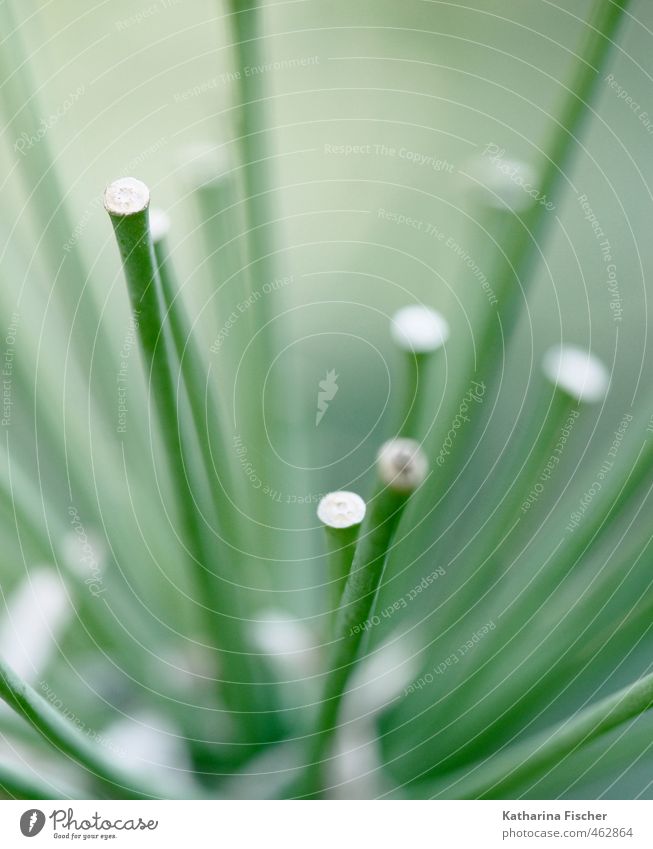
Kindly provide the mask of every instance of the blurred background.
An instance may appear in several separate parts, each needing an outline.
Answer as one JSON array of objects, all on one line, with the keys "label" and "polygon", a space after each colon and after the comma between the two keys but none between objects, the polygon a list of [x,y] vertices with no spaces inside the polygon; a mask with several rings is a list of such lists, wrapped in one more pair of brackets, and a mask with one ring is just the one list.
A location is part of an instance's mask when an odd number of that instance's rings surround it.
[{"label": "blurred background", "polygon": [[[265,521],[277,529],[252,536],[246,589],[252,611],[271,609],[296,614],[305,626],[318,628],[325,608],[322,541],[314,510],[320,495],[337,488],[369,492],[378,445],[393,433],[403,377],[389,335],[390,315],[405,303],[424,303],[445,314],[452,336],[427,391],[433,420],[474,355],[475,321],[488,308],[487,241],[473,201],[477,165],[494,152],[541,170],[593,3],[579,0],[571,8],[545,0],[452,2],[373,0],[294,0],[264,3],[264,68],[236,68],[229,11],[213,0],[13,3],[18,31],[2,33],[6,79],[12,74],[12,39],[26,52],[44,124],[41,138],[15,103],[4,103],[0,152],[0,325],[5,331],[5,474],[24,489],[47,539],[64,539],[73,563],[84,557],[75,547],[91,545],[115,625],[102,635],[85,626],[85,599],[48,662],[47,680],[89,727],[103,727],[120,712],[133,717],[147,704],[150,677],[194,630],[192,591],[185,582],[173,520],[166,512],[168,482],[151,458],[146,381],[140,367],[117,250],[101,198],[106,183],[126,174],[144,180],[171,219],[170,250],[207,364],[221,368],[211,347],[224,325],[215,286],[215,265],[196,192],[198,149],[231,168],[237,75],[260,76],[265,93],[274,256],[252,275],[271,317],[269,359],[257,342],[232,354],[241,361],[236,382],[222,381],[229,444],[223,448],[240,477],[242,503],[265,504]],[[620,33],[559,196],[553,198],[534,278],[524,282],[520,319],[510,349],[487,352],[505,361],[490,427],[466,486],[476,492],[490,460],[510,448],[506,437],[539,390],[539,363],[544,349],[561,341],[583,345],[602,358],[613,378],[607,403],[577,426],[554,491],[595,472],[625,414],[645,415],[650,401],[648,273],[653,259],[650,231],[653,167],[653,7],[638,0]],[[396,783],[415,782],[427,773],[445,744],[431,741],[431,719],[409,698],[384,720],[383,747]],[[441,563],[430,547],[441,530],[425,505],[413,508],[419,524],[399,545],[383,583],[380,604],[393,601]],[[50,553],[24,529],[9,500],[2,503],[0,582],[5,600]],[[569,793],[651,796],[648,760],[620,777],[600,769]],[[545,706],[534,727],[548,726],[603,682],[605,668]],[[651,639],[611,661],[617,672],[607,689],[631,680],[647,664]],[[247,440],[251,425],[239,400],[248,391],[261,400],[268,443]],[[430,601],[375,628],[371,645],[429,615]],[[319,425],[315,425],[319,384],[335,371],[337,388]],[[174,708],[185,734],[208,723],[201,710],[184,710]],[[118,391],[122,366],[126,366],[127,430],[119,431]],[[73,294],[69,281],[73,260],[86,270],[86,286]],[[63,194],[54,198],[45,154],[47,144]],[[251,466],[245,469],[232,445],[234,435],[244,441]],[[566,791],[555,776],[534,797]],[[147,664],[130,657],[130,639],[143,646]],[[452,570],[439,584],[452,592],[458,579]],[[238,304],[239,274],[225,288]],[[470,531],[479,519],[476,507],[463,519]],[[452,650],[443,643],[431,650],[436,661]],[[92,302],[99,306],[100,322],[87,319]],[[101,353],[93,346],[102,334],[109,344]],[[505,738],[519,737],[518,722]]]}]

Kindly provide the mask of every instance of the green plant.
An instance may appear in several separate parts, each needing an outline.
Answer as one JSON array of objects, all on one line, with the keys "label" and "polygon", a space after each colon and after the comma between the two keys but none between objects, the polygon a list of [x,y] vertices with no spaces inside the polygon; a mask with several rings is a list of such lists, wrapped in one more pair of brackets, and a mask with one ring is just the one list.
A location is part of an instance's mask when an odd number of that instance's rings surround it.
[{"label": "green plant", "polygon": [[[0,758],[0,785],[6,795],[33,798],[59,796],[157,797],[383,795],[484,797],[552,793],[547,776],[563,775],[569,758],[622,762],[613,734],[646,734],[652,700],[650,678],[640,668],[627,688],[595,693],[593,663],[616,669],[648,632],[650,584],[645,568],[650,533],[637,521],[648,495],[653,447],[648,409],[631,416],[605,473],[581,470],[572,488],[556,489],[555,470],[567,444],[609,394],[609,374],[593,356],[569,345],[550,349],[508,456],[491,457],[491,468],[475,469],[473,461],[489,427],[501,384],[502,350],[517,357],[521,290],[532,276],[551,213],[524,191],[521,169],[484,162],[474,213],[488,237],[486,263],[495,284],[496,306],[471,317],[477,359],[456,358],[441,406],[433,404],[456,333],[441,314],[418,304],[404,306],[389,325],[400,384],[383,419],[385,441],[365,477],[376,481],[366,502],[357,494],[368,482],[341,480],[342,490],[306,499],[322,525],[319,540],[283,523],[304,461],[338,392],[338,374],[328,366],[302,447],[282,415],[294,402],[291,373],[282,381],[274,367],[285,350],[284,323],[273,310],[277,245],[263,76],[240,73],[233,125],[239,160],[226,153],[227,143],[189,157],[213,286],[198,315],[190,274],[174,267],[168,241],[175,224],[150,205],[150,189],[132,176],[112,181],[104,194],[130,301],[119,327],[100,322],[102,308],[86,290],[89,269],[69,234],[75,229],[46,137],[38,142],[33,160],[17,160],[41,229],[46,264],[67,280],[60,308],[72,314],[73,381],[84,379],[87,418],[74,421],[75,440],[99,443],[100,474],[69,448],[69,421],[36,392],[36,456],[22,459],[20,433],[8,440],[0,491],[7,533],[15,533],[25,564],[45,561],[62,579],[56,591],[69,614],[43,633],[51,648],[45,673],[26,665],[21,675],[0,657],[0,695],[14,711],[0,714],[0,732],[26,757],[22,766]],[[536,178],[538,197],[557,198],[627,1],[596,0],[585,43]],[[21,113],[34,133],[39,122],[38,101],[8,3],[3,3],[0,21],[11,35],[0,48],[4,106],[10,122]],[[229,14],[237,69],[262,65],[263,24],[258,4],[231,0]],[[131,714],[147,743],[141,759],[162,769],[154,782],[115,740],[131,739],[116,719]],[[16,357],[11,386],[17,410],[29,410],[34,386],[29,349]],[[483,520],[470,534],[464,509],[484,486]],[[372,752],[372,766],[343,777],[347,753]],[[291,570],[315,563],[321,580],[307,591]],[[539,710],[547,687],[558,688],[562,717]],[[30,580],[30,570],[7,594],[9,613]],[[89,657],[86,680],[67,661],[67,652]],[[216,338],[207,355],[200,320],[205,314]],[[56,778],[56,766],[64,757],[76,764],[63,781]],[[55,509],[53,492],[65,491],[66,519]],[[119,386],[118,441],[114,439],[116,373]],[[568,698],[577,681],[585,682],[582,700]],[[294,461],[276,464],[279,444]],[[119,496],[124,479],[129,505]],[[43,505],[42,486],[53,500]]]}]

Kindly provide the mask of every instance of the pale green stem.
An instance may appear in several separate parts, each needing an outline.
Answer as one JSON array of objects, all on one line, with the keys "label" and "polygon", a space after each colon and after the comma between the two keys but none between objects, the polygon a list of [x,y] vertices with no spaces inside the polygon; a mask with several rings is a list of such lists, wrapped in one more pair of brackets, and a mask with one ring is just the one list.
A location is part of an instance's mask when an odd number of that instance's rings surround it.
[{"label": "pale green stem", "polygon": [[86,738],[82,732],[68,722],[43,698],[0,661],[0,697],[17,713],[29,722],[41,736],[45,740],[62,754],[68,756],[78,762],[114,796],[133,799],[170,798],[175,795],[154,784],[150,786],[139,777],[132,776],[107,757],[101,749]]},{"label": "pale green stem", "polygon": [[528,788],[528,784],[537,780],[549,769],[560,763],[574,751],[647,711],[653,706],[653,673],[576,714],[553,728],[506,749],[466,772],[459,780],[452,780],[433,796],[454,795],[458,798],[478,799],[483,798],[512,798],[512,794]]},{"label": "pale green stem", "polygon": [[186,471],[178,428],[178,416],[170,365],[174,360],[162,332],[163,318],[157,294],[159,286],[155,255],[149,230],[148,206],[129,215],[110,214],[121,255],[133,309],[138,316],[139,337],[159,414],[159,421],[177,494],[178,507],[193,564],[193,572],[202,600],[201,605],[211,643],[219,650],[225,679],[223,683],[225,699],[243,728],[256,743],[266,742],[278,733],[274,684],[263,660],[251,651],[250,641],[245,633],[246,621],[239,615],[240,601],[234,585],[209,568],[213,560],[213,549],[208,546]]},{"label": "pale green stem", "polygon": [[323,783],[323,761],[336,728],[337,718],[348,681],[355,667],[366,624],[374,603],[386,558],[408,496],[388,488],[379,490],[371,502],[369,512],[361,531],[348,579],[345,586],[335,624],[335,640],[330,649],[327,674],[323,686],[323,695],[307,757],[307,772],[294,791],[296,796],[312,796],[321,794]]}]

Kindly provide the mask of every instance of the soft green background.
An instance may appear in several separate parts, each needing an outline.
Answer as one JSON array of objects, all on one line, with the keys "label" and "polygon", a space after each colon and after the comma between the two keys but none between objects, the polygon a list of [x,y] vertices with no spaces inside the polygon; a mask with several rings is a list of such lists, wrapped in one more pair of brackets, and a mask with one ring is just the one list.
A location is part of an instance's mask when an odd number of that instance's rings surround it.
[{"label": "soft green background", "polygon": [[[389,314],[415,298],[446,313],[455,334],[439,376],[445,388],[472,344],[472,319],[487,303],[475,277],[455,253],[423,233],[379,218],[379,208],[431,223],[480,261],[484,248],[471,190],[472,160],[490,143],[538,168],[570,76],[590,2],[574,2],[572,10],[541,0],[518,2],[335,2],[295,0],[265,6],[265,50],[269,61],[282,63],[265,74],[277,240],[276,273],[294,280],[270,301],[278,347],[288,346],[272,369],[276,396],[265,403],[279,460],[270,468],[281,491],[304,500],[339,486],[365,490],[375,450],[393,426],[385,405],[396,400],[397,362],[388,335]],[[128,331],[128,310],[112,234],[98,199],[107,181],[128,173],[148,182],[155,202],[171,213],[173,254],[207,350],[221,323],[206,305],[212,291],[186,162],[189,145],[229,145],[234,91],[225,75],[234,63],[224,10],[214,2],[51,2],[22,4],[19,13],[44,118],[81,85],[85,92],[46,135],[65,186],[70,219],[83,228],[82,247],[92,272],[91,290],[106,307],[105,321],[117,350]],[[614,376],[608,405],[575,436],[576,458],[589,442],[588,469],[603,455],[624,412],[650,401],[647,280],[653,257],[650,180],[653,175],[653,134],[604,81],[578,147],[564,196],[556,198],[538,272],[529,289],[494,421],[496,446],[536,377],[541,351],[559,340],[587,345],[605,360]],[[99,515],[122,513],[135,562],[124,564],[148,618],[149,594],[161,595],[162,610],[175,610],[176,590],[136,567],[147,554],[117,462],[121,449],[112,424],[102,426],[93,407],[88,421],[85,369],[70,365],[67,335],[96,332],[53,310],[53,271],[32,248],[37,237],[15,167],[14,141],[21,133],[20,115],[3,125],[0,165],[2,172],[2,325],[8,324],[19,289],[24,288],[18,346],[25,357],[38,355],[39,397],[65,423],[69,449],[97,481]],[[319,538],[311,504],[279,507],[273,520],[286,529],[280,556],[265,547],[253,581],[286,589],[273,602],[308,614],[321,610]],[[651,33],[653,6],[638,0],[612,55],[609,72],[637,103],[653,114]],[[600,250],[575,197],[586,194],[612,246],[622,301],[623,321],[614,322]],[[143,386],[132,363],[133,428],[124,450],[146,498],[155,491],[150,467],[143,461]],[[23,453],[30,476],[36,476],[29,396],[11,432],[12,448]],[[61,474],[40,457],[47,518],[66,516]],[[319,429],[314,424],[318,383],[331,368],[338,373],[339,391]],[[174,542],[155,497],[142,511],[160,553]],[[30,558],[9,533],[1,569],[10,585],[26,568]],[[378,146],[408,150],[452,164],[453,174],[376,151]],[[608,794],[649,794],[646,775],[633,770]],[[329,152],[330,145],[370,145],[373,152],[347,155]],[[411,541],[416,551],[432,540],[428,522]],[[425,569],[419,563],[401,580],[411,587]],[[399,733],[388,743],[393,757],[407,745]],[[546,725],[564,709],[554,705],[542,721]],[[565,477],[580,473],[570,455]],[[411,767],[398,767],[400,778],[414,778]],[[600,776],[585,793],[604,791]],[[286,67],[295,59],[309,60],[301,67]]]}]

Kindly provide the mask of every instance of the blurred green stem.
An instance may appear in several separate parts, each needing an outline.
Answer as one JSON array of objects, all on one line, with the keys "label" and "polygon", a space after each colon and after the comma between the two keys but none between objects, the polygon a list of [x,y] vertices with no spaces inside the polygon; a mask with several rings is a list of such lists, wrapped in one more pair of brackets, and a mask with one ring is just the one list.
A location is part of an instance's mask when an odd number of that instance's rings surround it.
[{"label": "blurred green stem", "polygon": [[[476,333],[479,338],[477,360],[471,373],[462,374],[460,391],[451,401],[456,406],[465,387],[473,380],[486,383],[489,390],[494,389],[496,374],[503,364],[499,346],[507,347],[519,313],[520,284],[525,288],[533,275],[533,267],[540,257],[543,235],[553,216],[546,206],[534,202],[519,219],[507,210],[487,210],[490,234],[497,237],[496,267],[491,269],[489,279],[501,281],[497,313],[488,309]],[[586,43],[580,50],[575,72],[567,87],[560,117],[557,121],[545,159],[539,187],[540,194],[550,199],[556,197],[560,185],[565,179],[588,112],[588,106],[595,92],[629,0],[599,0],[587,25]],[[446,476],[438,476],[437,486],[446,490],[463,466],[462,459],[471,457],[471,448],[486,418],[479,413],[466,429],[462,430],[446,465]],[[427,487],[422,497],[433,498]]]},{"label": "blurred green stem", "polygon": [[[57,298],[63,304],[65,317],[75,321],[76,350],[81,368],[90,369],[91,360],[98,372],[97,387],[111,386],[114,381],[112,348],[108,336],[100,322],[100,311],[88,282],[88,275],[78,240],[74,238],[74,227],[67,206],[68,192],[59,179],[56,164],[47,135],[42,132],[43,116],[49,113],[40,102],[31,72],[31,63],[13,14],[11,0],[0,3],[0,32],[3,36],[0,58],[0,95],[5,109],[6,121],[18,135],[18,130],[23,131],[14,144],[16,164],[29,196],[29,209],[38,226],[45,249],[51,278],[57,281]],[[109,422],[112,412],[109,392],[99,391],[95,394]],[[35,144],[26,140],[36,139]]]},{"label": "blurred green stem", "polygon": [[141,778],[137,778],[124,771],[106,757],[99,747],[90,742],[84,734],[68,722],[44,699],[0,661],[0,697],[17,713],[29,722],[49,744],[56,748],[59,752],[72,758],[83,766],[113,794],[123,798],[138,799],[174,797],[166,792],[162,792],[162,787],[144,785]]},{"label": "blurred green stem", "polygon": [[[253,653],[245,630],[248,621],[239,614],[240,606],[239,594],[230,577],[232,570],[220,565],[216,574],[210,567],[214,560],[213,544],[208,544],[187,474],[180,439],[178,414],[171,368],[173,360],[163,333],[163,318],[157,294],[159,285],[155,254],[149,230],[148,205],[142,209],[127,215],[110,214],[122,259],[133,309],[138,318],[138,331],[149,377],[153,386],[159,421],[176,492],[179,512],[183,523],[185,540],[193,562],[193,572],[201,598],[199,602],[202,609],[210,644],[220,652],[225,700],[251,741],[258,744],[266,742],[278,734],[274,682],[263,658]],[[222,577],[227,570],[228,577]]]},{"label": "blurred green stem", "polygon": [[435,796],[442,795],[449,789],[454,790],[457,797],[470,799],[491,798],[511,798],[517,787],[523,788],[526,783],[537,779],[549,768],[559,763],[578,748],[587,744],[653,707],[653,674],[650,674],[631,685],[579,712],[554,728],[506,749],[474,768],[466,770],[466,774],[457,781],[448,782],[447,787]]},{"label": "blurred green stem", "polygon": [[[174,277],[172,263],[167,251],[165,239],[161,238],[154,243],[154,249],[161,288],[165,316],[169,319],[172,338],[190,406],[194,426],[214,503],[216,519],[222,536],[229,539],[231,546],[238,546],[241,539],[237,532],[239,524],[239,514],[229,495],[234,487],[229,453],[224,450],[227,444],[220,416],[220,405],[211,381],[207,377],[206,367],[201,357],[187,317],[178,284]],[[230,553],[237,558],[240,551],[236,548]],[[217,445],[218,451],[212,451],[212,442]],[[216,470],[216,457],[221,464]]]}]

